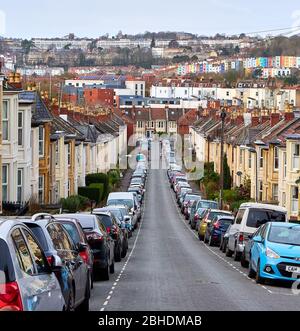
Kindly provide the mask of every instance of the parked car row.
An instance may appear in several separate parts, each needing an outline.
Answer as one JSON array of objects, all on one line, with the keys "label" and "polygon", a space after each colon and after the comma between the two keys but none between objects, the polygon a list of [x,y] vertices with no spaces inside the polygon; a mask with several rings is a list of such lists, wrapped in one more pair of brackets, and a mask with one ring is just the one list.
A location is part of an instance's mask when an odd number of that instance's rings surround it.
[{"label": "parked car row", "polygon": [[147,171],[145,162],[139,162],[133,175],[128,192],[121,192],[111,193],[108,198],[106,207],[93,210],[89,213],[79,213],[52,215],[43,213],[28,217],[4,218],[0,220],[0,310],[29,311],[61,310],[68,311],[79,310],[88,311],[91,292],[95,280],[108,280],[115,270],[115,262],[119,262],[126,257],[129,245],[129,240],[141,219],[141,205],[144,197]]},{"label": "parked car row", "polygon": [[172,164],[168,172],[171,188],[174,190],[179,208],[193,230],[198,233],[199,240],[211,246],[219,246],[220,250],[228,257],[232,257],[236,261],[240,261],[242,267],[248,268],[248,274],[250,278],[255,278],[257,283],[263,284],[267,280],[276,280],[297,281],[300,276],[300,224],[287,223],[287,211],[285,208],[269,204],[251,203],[245,203],[241,205],[235,217],[231,212],[218,209],[218,202],[201,199],[200,194],[193,192],[188,182],[186,174],[179,169],[176,165]]}]

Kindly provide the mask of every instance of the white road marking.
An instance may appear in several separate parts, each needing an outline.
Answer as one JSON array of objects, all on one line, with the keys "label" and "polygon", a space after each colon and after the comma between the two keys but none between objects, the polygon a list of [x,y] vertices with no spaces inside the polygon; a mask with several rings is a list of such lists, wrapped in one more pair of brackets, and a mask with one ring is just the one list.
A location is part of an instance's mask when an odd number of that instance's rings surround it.
[{"label": "white road marking", "polygon": [[141,219],[141,223],[140,221],[138,232],[134,242],[134,244],[130,253],[121,271],[113,285],[110,292],[108,293],[111,294],[107,297],[107,301],[104,302],[103,306],[100,310],[100,311],[104,311],[109,302],[107,302],[111,299],[113,292],[118,284],[120,280],[120,278],[125,271],[128,264],[135,250],[140,234],[141,230],[144,220],[145,211],[146,207],[146,200],[147,193],[146,193],[144,201],[144,205]]},{"label": "white road marking", "polygon": [[[227,263],[232,269],[240,273],[245,277],[249,278],[250,279],[247,274],[242,271],[234,266],[233,264],[225,259],[213,250],[207,245],[203,242],[201,242],[202,245],[213,254],[223,261]],[[173,201],[175,205],[176,210],[180,220],[195,238],[198,239],[198,237],[196,233],[188,226],[185,220],[180,212],[174,197],[174,195],[170,187],[171,196]],[[274,292],[270,290],[265,287],[260,285],[261,288],[263,288],[271,294],[275,294]],[[252,281],[255,283],[255,282],[253,279]]]}]

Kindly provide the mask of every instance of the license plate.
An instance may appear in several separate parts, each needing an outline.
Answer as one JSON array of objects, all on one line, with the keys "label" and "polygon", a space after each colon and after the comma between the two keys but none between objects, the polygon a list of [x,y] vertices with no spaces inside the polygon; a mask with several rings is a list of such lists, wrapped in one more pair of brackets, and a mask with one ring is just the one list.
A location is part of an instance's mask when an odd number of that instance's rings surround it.
[{"label": "license plate", "polygon": [[299,273],[300,275],[300,267],[290,266],[286,266],[286,271],[293,273]]}]

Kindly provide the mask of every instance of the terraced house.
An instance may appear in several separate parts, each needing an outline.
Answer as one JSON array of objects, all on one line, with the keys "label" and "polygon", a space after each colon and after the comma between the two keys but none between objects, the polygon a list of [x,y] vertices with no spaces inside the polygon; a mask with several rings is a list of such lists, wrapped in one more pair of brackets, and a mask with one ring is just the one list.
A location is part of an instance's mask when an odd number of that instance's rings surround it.
[{"label": "terraced house", "polygon": [[19,74],[12,74],[8,79],[3,79],[3,99],[0,95],[1,108],[2,143],[0,157],[2,174],[1,179],[2,186],[0,198],[5,212],[14,213],[22,213],[30,203],[37,203],[41,205],[57,204],[63,198],[78,194],[78,186],[85,186],[85,178],[88,173],[106,172],[118,165],[120,156],[127,153],[127,127],[121,117],[121,113],[108,110],[103,113],[69,105],[58,105],[57,100],[49,100],[46,93],[40,93],[33,89],[23,90]]},{"label": "terraced house", "polygon": [[[248,178],[251,182],[251,198],[256,201],[281,205],[287,208],[289,219],[300,220],[299,189],[300,165],[300,119],[296,110],[291,104],[286,103],[283,113],[274,107],[271,111],[258,109],[252,111],[229,107],[227,111],[227,118],[225,123],[224,148],[227,157],[232,179],[232,186],[236,187],[244,184]],[[207,162],[215,162],[215,171],[220,172],[221,139],[221,122],[217,108],[204,112],[204,116],[189,129],[198,159]]]}]

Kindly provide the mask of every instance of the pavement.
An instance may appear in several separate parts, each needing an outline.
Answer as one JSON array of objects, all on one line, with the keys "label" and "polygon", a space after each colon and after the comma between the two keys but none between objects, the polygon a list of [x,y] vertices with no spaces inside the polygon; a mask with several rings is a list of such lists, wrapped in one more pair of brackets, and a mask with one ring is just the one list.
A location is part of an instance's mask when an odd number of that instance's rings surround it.
[{"label": "pavement", "polygon": [[242,268],[239,263],[221,253],[217,247],[212,248],[199,241],[196,233],[191,230],[177,207],[174,194],[170,187],[165,170],[151,170],[148,177],[146,194],[141,225],[130,241],[130,247],[128,255],[121,262],[116,264],[116,271],[108,282],[96,282],[91,299],[90,310],[97,311],[231,311],[300,310],[300,295],[294,295],[289,287],[276,284],[263,286],[257,284],[247,277],[247,270]]}]

